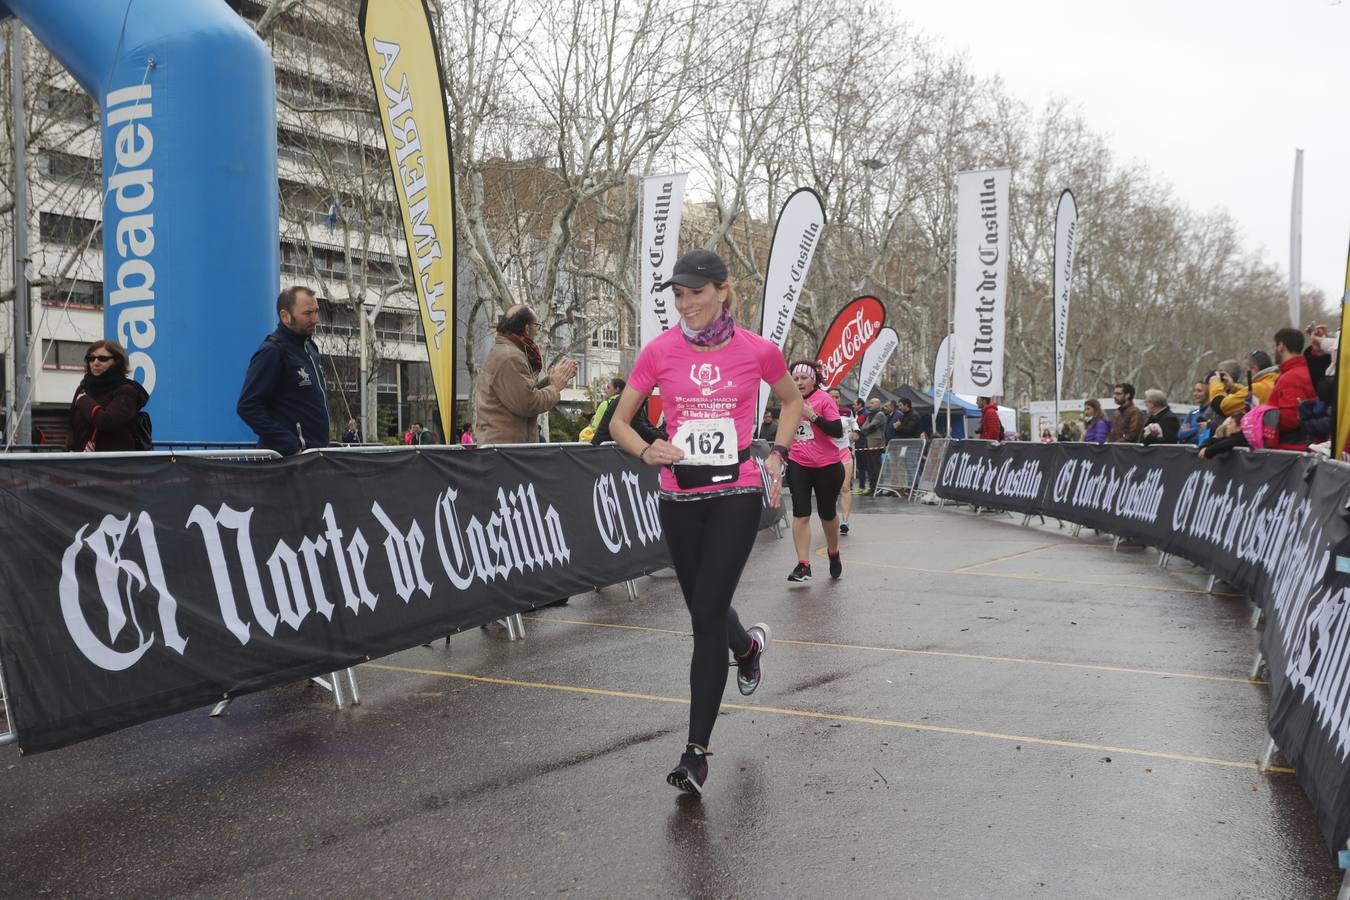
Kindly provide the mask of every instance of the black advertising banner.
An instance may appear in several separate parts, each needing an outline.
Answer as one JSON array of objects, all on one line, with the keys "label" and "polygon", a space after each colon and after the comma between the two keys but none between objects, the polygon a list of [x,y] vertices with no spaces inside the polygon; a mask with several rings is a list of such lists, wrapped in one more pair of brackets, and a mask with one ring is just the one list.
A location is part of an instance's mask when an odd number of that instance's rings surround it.
[{"label": "black advertising banner", "polygon": [[160,456],[44,460],[42,456],[6,456],[0,466],[0,645],[18,743],[25,752],[45,750],[235,695],[332,671],[571,595],[624,581],[670,564],[660,526],[656,473],[612,447],[563,446],[308,454],[282,461],[254,462]]},{"label": "black advertising banner", "polygon": [[1295,767],[1297,779],[1313,803],[1328,850],[1339,851],[1350,837],[1350,560],[1350,466],[1315,456],[1266,452],[1236,452],[1212,461],[1200,460],[1192,448],[953,441],[940,474],[937,494],[945,499],[1050,516],[1100,529],[1193,561],[1249,594],[1264,610],[1268,624],[1260,640],[1270,671],[1271,704],[1267,725],[1273,738]]}]

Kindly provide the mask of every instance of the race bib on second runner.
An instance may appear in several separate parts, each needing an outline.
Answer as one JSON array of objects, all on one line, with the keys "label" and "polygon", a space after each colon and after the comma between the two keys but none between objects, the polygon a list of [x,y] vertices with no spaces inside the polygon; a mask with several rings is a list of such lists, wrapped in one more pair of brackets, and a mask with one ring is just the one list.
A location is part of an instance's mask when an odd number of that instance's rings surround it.
[{"label": "race bib on second runner", "polygon": [[672,443],[684,452],[685,456],[677,465],[695,465],[718,466],[735,464],[738,460],[738,445],[734,420],[730,418],[690,419],[683,422],[677,430]]},{"label": "race bib on second runner", "polygon": [[805,420],[800,421],[794,434],[794,442],[800,442],[812,440],[813,435],[810,423]]}]

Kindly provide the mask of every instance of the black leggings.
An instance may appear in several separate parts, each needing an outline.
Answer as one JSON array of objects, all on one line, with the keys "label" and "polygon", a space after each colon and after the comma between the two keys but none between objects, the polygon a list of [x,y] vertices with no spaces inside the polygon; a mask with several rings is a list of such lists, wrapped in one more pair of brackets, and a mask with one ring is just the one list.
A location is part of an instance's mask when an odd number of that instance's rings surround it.
[{"label": "black leggings", "polygon": [[790,460],[787,471],[787,481],[792,501],[792,517],[797,518],[809,518],[812,512],[811,497],[814,492],[817,510],[822,523],[836,518],[836,504],[843,484],[844,468],[841,462],[821,467],[807,467]]},{"label": "black leggings", "polygon": [[748,650],[751,642],[730,601],[757,536],[763,500],[761,493],[748,493],[693,500],[660,500],[660,515],[666,543],[691,616],[694,640],[690,671],[690,713],[688,741],[706,748],[718,713],[728,674],[727,647],[738,657]]}]

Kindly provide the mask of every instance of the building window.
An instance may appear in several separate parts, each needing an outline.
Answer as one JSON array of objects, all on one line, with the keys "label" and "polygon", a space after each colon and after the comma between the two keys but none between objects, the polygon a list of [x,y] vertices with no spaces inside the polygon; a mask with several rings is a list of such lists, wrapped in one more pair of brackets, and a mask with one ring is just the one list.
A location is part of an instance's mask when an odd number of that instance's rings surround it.
[{"label": "building window", "polygon": [[101,223],[87,218],[45,212],[41,212],[39,223],[39,234],[42,241],[76,246],[95,245],[101,241]]},{"label": "building window", "polygon": [[84,355],[88,345],[82,342],[54,340],[43,340],[43,346],[42,369],[47,370],[74,371],[84,371]]},{"label": "building window", "polygon": [[82,91],[63,89],[44,84],[39,90],[36,104],[37,108],[63,118],[82,120],[93,123],[101,121],[98,110],[92,98]]},{"label": "building window", "polygon": [[103,283],[77,279],[73,281],[66,280],[42,286],[42,300],[43,306],[54,307],[67,307],[73,309],[98,310],[103,309]]},{"label": "building window", "polygon": [[591,337],[591,347],[601,349],[619,349],[619,331],[618,322],[611,321],[603,324],[594,330]]},{"label": "building window", "polygon": [[48,151],[44,154],[46,174],[54,180],[67,181],[91,185],[101,184],[101,163],[99,159],[82,157],[57,151]]}]

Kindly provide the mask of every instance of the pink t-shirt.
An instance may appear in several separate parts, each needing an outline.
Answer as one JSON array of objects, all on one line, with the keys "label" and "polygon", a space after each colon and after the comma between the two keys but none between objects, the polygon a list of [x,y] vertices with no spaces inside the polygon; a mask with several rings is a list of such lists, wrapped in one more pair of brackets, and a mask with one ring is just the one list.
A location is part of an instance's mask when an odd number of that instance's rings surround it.
[{"label": "pink t-shirt", "polygon": [[[812,424],[804,413],[794,434],[793,442],[790,448],[790,461],[809,468],[820,468],[840,462],[839,448],[835,438],[826,434],[818,424]],[[818,389],[805,398],[804,403],[816,411],[821,420],[828,421],[840,419],[836,403],[825,391]]]},{"label": "pink t-shirt", "polygon": [[[682,422],[691,419],[731,418],[735,425],[738,452],[748,447],[755,433],[760,382],[776,383],[786,372],[786,363],[780,349],[771,342],[738,326],[728,342],[714,351],[700,351],[690,346],[677,325],[649,342],[641,351],[628,378],[628,386],[645,395],[659,387],[667,431],[673,439]],[[739,478],[733,483],[681,490],[669,468],[663,468],[660,475],[661,488],[667,492],[698,493],[763,487],[758,465],[752,457],[741,464]]]}]

